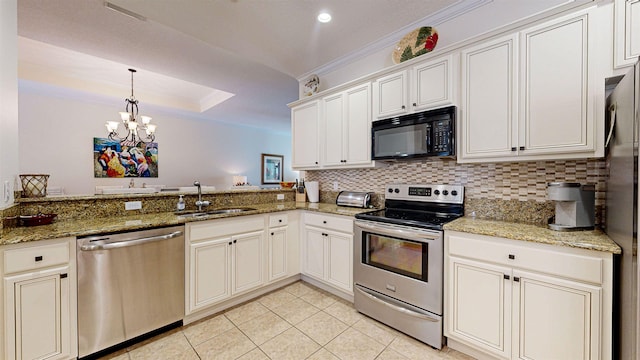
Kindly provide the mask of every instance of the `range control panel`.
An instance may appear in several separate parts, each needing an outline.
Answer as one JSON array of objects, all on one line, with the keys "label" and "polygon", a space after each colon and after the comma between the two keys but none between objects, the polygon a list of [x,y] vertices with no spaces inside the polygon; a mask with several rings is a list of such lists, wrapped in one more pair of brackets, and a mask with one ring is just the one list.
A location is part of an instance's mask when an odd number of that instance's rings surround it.
[{"label": "range control panel", "polygon": [[437,202],[462,204],[464,199],[464,186],[458,185],[428,184],[386,184],[385,199],[430,202]]}]

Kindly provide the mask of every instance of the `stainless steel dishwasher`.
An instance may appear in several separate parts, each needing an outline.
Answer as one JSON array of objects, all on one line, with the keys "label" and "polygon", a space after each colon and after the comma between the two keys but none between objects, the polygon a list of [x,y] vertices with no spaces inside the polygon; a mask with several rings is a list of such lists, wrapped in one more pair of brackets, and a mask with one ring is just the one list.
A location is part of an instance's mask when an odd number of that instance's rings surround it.
[{"label": "stainless steel dishwasher", "polygon": [[180,226],[132,232],[77,238],[78,295],[78,336],[79,356],[83,357],[113,346],[149,332],[181,321],[184,316],[184,226]]}]

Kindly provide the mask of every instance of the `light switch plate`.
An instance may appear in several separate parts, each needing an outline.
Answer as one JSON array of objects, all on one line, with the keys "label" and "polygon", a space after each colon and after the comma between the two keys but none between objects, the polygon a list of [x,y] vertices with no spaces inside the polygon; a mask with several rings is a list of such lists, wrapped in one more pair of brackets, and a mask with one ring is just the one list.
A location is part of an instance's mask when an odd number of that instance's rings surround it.
[{"label": "light switch plate", "polygon": [[138,210],[142,208],[142,204],[141,201],[132,201],[130,202],[125,202],[125,210]]},{"label": "light switch plate", "polygon": [[333,183],[333,190],[336,191],[338,190],[338,183],[339,182],[335,181]]},{"label": "light switch plate", "polygon": [[277,200],[284,200],[284,194],[277,194]]}]

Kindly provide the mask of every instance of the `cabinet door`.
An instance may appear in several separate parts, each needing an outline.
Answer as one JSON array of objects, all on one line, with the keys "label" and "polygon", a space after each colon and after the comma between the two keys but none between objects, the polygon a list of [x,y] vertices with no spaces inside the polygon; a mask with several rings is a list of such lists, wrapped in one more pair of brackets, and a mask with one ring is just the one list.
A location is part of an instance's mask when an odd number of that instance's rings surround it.
[{"label": "cabinet door", "polygon": [[446,321],[445,335],[472,345],[503,358],[509,358],[511,353],[511,294],[512,288],[510,278],[511,269],[505,267],[497,266],[455,257],[449,257],[448,290],[448,313],[443,314]]},{"label": "cabinet door", "polygon": [[414,112],[451,104],[453,101],[453,58],[451,55],[443,58],[427,62],[413,67],[411,74],[411,93],[412,101],[411,105]]},{"label": "cabinet door", "polygon": [[319,108],[318,101],[314,101],[294,107],[291,111],[292,115],[292,167],[297,168],[315,168],[319,166],[319,147],[318,138],[319,128],[318,124],[319,118]]},{"label": "cabinet door", "polygon": [[23,359],[62,359],[69,358],[70,325],[70,299],[69,268],[65,267],[37,273],[5,278],[6,292],[5,304],[7,311],[7,323],[11,325],[7,338],[8,358]]},{"label": "cabinet door", "polygon": [[287,251],[287,227],[271,228],[269,234],[269,247],[268,245],[269,257],[269,282],[287,276],[287,264],[288,260]]},{"label": "cabinet door", "polygon": [[352,272],[353,254],[353,236],[334,233],[331,233],[327,236],[328,240],[328,262],[327,281],[338,287],[351,293],[353,292],[352,282],[353,276]]},{"label": "cabinet door", "polygon": [[333,94],[322,99],[323,109],[323,130],[322,134],[324,140],[322,166],[330,166],[343,165],[344,155],[344,149],[343,142],[345,137],[344,114],[344,104],[343,93]]},{"label": "cabinet door", "polygon": [[514,314],[518,314],[514,320],[514,329],[519,335],[515,337],[513,345],[514,351],[513,358],[522,359],[600,359],[599,339],[600,333],[600,310],[601,288],[533,273],[514,271]]},{"label": "cabinet door", "polygon": [[223,300],[231,296],[230,275],[230,248],[231,238],[224,238],[214,240],[195,243],[190,245],[190,280],[189,311],[192,312],[216,302]]},{"label": "cabinet door", "polygon": [[326,251],[325,248],[325,234],[322,230],[309,227],[305,227],[305,234],[303,253],[304,257],[303,261],[304,273],[322,280],[325,276]]},{"label": "cabinet door", "polygon": [[506,157],[516,157],[517,137],[518,132],[517,123],[517,57],[515,51],[517,47],[517,40],[515,35],[501,38],[461,51],[462,73],[462,90],[461,115],[462,119],[460,148],[459,155],[463,159]]},{"label": "cabinet door", "polygon": [[528,29],[521,33],[521,80],[520,135],[519,146],[524,146],[520,155],[593,151],[594,147],[593,133],[594,129],[592,118],[593,114],[588,107],[593,105],[589,100],[589,51],[594,44],[588,42],[589,26],[588,12],[578,16],[566,17]]},{"label": "cabinet door", "polygon": [[262,285],[263,279],[263,231],[249,233],[233,236],[233,267],[232,276],[233,294],[248,290]]},{"label": "cabinet door", "polygon": [[371,164],[371,105],[370,82],[345,91],[344,95],[345,97],[346,130],[344,146],[345,153],[343,158],[345,165],[360,165]]},{"label": "cabinet door", "polygon": [[407,71],[404,70],[399,72],[382,77],[376,80],[373,85],[373,98],[374,116],[379,119],[404,114],[408,112],[408,96]]},{"label": "cabinet door", "polygon": [[640,0],[615,0],[615,39],[614,43],[615,51],[615,67],[629,66],[635,63],[640,55]]}]

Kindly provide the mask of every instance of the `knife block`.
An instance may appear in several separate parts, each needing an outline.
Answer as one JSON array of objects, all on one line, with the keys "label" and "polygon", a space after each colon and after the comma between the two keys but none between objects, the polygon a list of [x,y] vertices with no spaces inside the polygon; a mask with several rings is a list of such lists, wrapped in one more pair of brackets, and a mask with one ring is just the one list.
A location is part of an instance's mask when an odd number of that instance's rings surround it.
[{"label": "knife block", "polygon": [[305,189],[305,193],[300,193],[296,192],[295,201],[298,202],[306,202],[306,191]]}]

